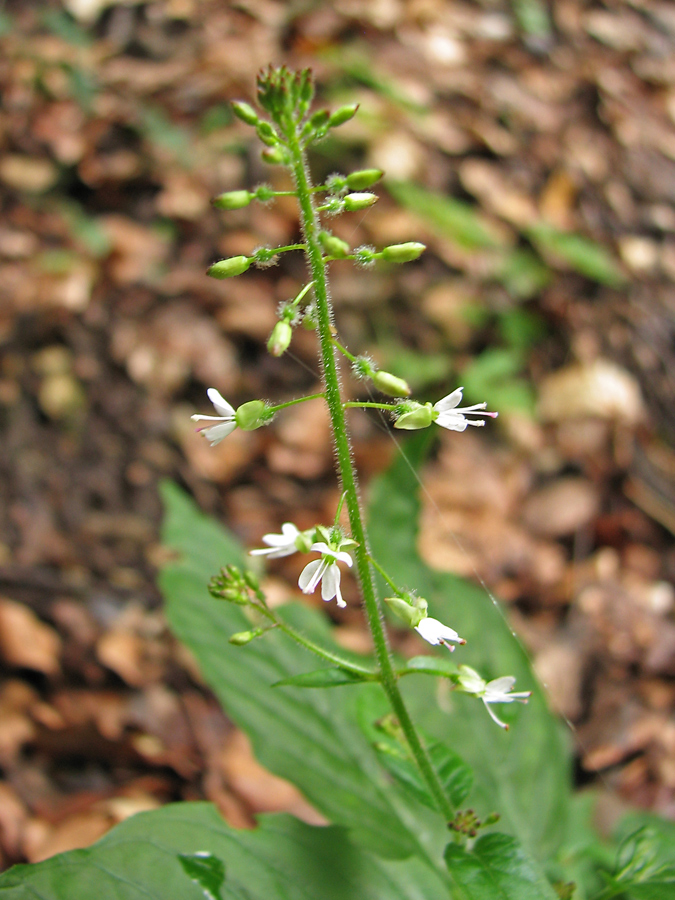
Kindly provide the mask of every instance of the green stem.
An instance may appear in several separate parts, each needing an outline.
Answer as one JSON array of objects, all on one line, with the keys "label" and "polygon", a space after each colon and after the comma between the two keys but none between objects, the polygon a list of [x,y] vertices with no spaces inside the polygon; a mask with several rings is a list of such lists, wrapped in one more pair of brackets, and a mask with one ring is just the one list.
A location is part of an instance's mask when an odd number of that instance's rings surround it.
[{"label": "green stem", "polygon": [[305,250],[307,249],[305,244],[295,244],[291,245],[286,246],[273,248],[274,254],[278,253],[297,250]]},{"label": "green stem", "polygon": [[326,395],[322,392],[298,398],[279,404],[269,407],[269,411],[273,412],[304,402],[324,397]]},{"label": "green stem", "polygon": [[448,821],[453,817],[453,810],[412,721],[399,689],[383,620],[383,615],[375,589],[372,570],[369,561],[369,547],[360,507],[356,472],[353,464],[350,441],[339,383],[339,377],[332,334],[333,317],[322,250],[319,240],[320,223],[313,201],[308,169],[304,153],[295,127],[288,126],[286,136],[299,204],[309,266],[314,284],[318,332],[325,387],[325,395],[331,418],[338,465],[353,538],[358,543],[353,551],[366,612],[380,669],[381,682],[426,784],[439,809]]},{"label": "green stem", "polygon": [[349,352],[345,347],[341,345],[338,341],[333,338],[332,342],[334,347],[338,349],[343,355],[353,363],[356,362],[356,357]]},{"label": "green stem", "polygon": [[311,640],[284,621],[272,610],[265,606],[255,604],[255,608],[273,623],[278,628],[312,653],[340,668],[360,676],[365,680],[379,680],[378,673],[366,667],[354,663],[336,654]]},{"label": "green stem", "polygon": [[375,402],[349,401],[343,404],[344,408],[371,408],[380,409],[388,411],[392,411],[397,408],[397,404],[386,404]]},{"label": "green stem", "polygon": [[400,597],[403,593],[377,562],[372,556],[369,556],[370,561],[373,566],[383,578],[395,592]]}]

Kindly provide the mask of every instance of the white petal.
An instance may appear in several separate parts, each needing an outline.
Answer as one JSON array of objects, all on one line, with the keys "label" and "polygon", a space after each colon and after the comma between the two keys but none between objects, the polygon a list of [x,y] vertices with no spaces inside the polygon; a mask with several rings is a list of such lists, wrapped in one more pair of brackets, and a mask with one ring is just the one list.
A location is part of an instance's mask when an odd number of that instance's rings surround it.
[{"label": "white petal", "polygon": [[290,542],[294,542],[300,533],[297,527],[292,523],[288,522],[283,524],[281,529],[282,533],[286,539]]},{"label": "white petal", "polygon": [[445,412],[456,408],[462,400],[463,391],[463,387],[459,387],[454,391],[437,402],[432,407],[438,412]]},{"label": "white petal", "polygon": [[269,547],[256,549],[249,551],[249,555],[254,556],[266,556],[270,559],[275,559],[282,558],[297,552],[297,548],[293,545],[285,545],[280,547]]},{"label": "white petal", "polygon": [[311,545],[310,550],[328,554],[333,555],[333,552],[326,542],[316,542]]},{"label": "white petal", "polygon": [[436,424],[446,429],[458,432],[462,432],[466,430],[469,420],[465,419],[463,415],[455,412],[448,411],[439,415],[436,420]]},{"label": "white petal", "polygon": [[515,684],[516,678],[513,676],[502,676],[489,682],[486,687],[486,696],[493,695],[501,695],[509,692]]},{"label": "white petal", "polygon": [[191,421],[208,421],[217,422],[230,421],[232,417],[218,416],[211,416],[199,414],[195,414],[191,416]]},{"label": "white petal", "polygon": [[429,617],[425,617],[420,622],[415,629],[423,639],[433,645],[437,645],[446,641],[458,643],[463,643],[457,632],[445,625],[435,618]]},{"label": "white petal", "polygon": [[234,430],[236,426],[234,422],[225,422],[207,429],[202,432],[209,441],[211,446],[215,446],[225,438]]},{"label": "white petal", "polygon": [[345,563],[349,567],[353,566],[353,561],[351,557],[346,551],[341,551],[334,554],[334,558],[338,561]]},{"label": "white petal", "polygon": [[235,409],[225,400],[217,389],[213,388],[209,388],[207,391],[207,395],[218,413],[222,416],[233,417],[235,414]]},{"label": "white petal", "polygon": [[322,577],[324,573],[326,565],[325,561],[321,558],[308,563],[302,571],[299,577],[298,584],[301,589],[304,593],[313,593]]},{"label": "white petal", "polygon": [[340,571],[336,563],[328,564],[322,580],[322,600],[327,601],[332,599],[339,593],[340,577]]}]

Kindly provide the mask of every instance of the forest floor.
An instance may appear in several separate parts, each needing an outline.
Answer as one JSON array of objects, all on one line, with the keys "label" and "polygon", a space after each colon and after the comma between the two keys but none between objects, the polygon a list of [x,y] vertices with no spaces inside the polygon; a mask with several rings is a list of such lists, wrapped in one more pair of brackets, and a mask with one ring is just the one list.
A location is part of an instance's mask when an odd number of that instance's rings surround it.
[{"label": "forest floor", "polygon": [[[269,428],[233,434],[214,450],[192,429],[191,413],[210,413],[205,388],[215,385],[234,406],[256,397],[285,400],[319,384],[313,333],[297,329],[290,352],[277,361],[265,352],[278,303],[295,295],[305,278],[300,257],[220,283],[203,275],[213,260],[297,239],[297,211],[288,200],[223,214],[209,204],[216,194],[268,181],[283,189],[283,170],[265,166],[252,131],[233,118],[227,101],[252,98],[255,73],[270,62],[314,69],[320,103],[359,102],[360,114],[315,149],[315,176],[373,166],[386,170],[377,206],[333,221],[334,232],[354,246],[422,239],[429,250],[411,266],[356,270],[345,263],[333,265],[333,292],[342,342],[410,381],[417,395],[436,399],[462,383],[470,402],[486,401],[501,417],[480,432],[441,435],[425,470],[420,551],[430,564],[479,581],[502,601],[575,745],[577,783],[598,785],[610,797],[675,818],[675,367],[675,7],[665,0],[557,0],[552,20],[536,0],[340,0],[324,3],[79,0],[39,5],[7,1],[0,16],[0,181],[3,191],[0,243],[0,640],[0,866],[91,843],[125,816],[172,800],[209,798],[234,825],[251,826],[261,810],[290,810],[311,820],[313,813],[291,787],[263,771],[166,628],[155,580],[163,559],[158,481],[174,478],[250,547],[290,519],[301,527],[332,519],[337,495],[328,423],[311,404],[290,409]],[[382,419],[359,412],[353,416],[357,460],[365,484],[405,448]],[[360,650],[367,647],[353,581],[346,580],[347,611],[334,612],[338,640]],[[275,597],[299,597],[294,559],[270,566],[269,591]],[[345,377],[346,391],[363,397],[364,386]]]}]

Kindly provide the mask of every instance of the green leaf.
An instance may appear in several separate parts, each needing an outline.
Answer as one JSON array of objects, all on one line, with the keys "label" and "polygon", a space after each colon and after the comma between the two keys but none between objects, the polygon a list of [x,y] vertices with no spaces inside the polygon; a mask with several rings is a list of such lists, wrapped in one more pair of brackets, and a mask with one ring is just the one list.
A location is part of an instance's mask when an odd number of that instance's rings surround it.
[{"label": "green leaf", "polygon": [[530,384],[523,378],[517,376],[523,367],[523,358],[521,352],[514,348],[488,348],[475,358],[462,370],[461,377],[468,396],[482,401],[489,397],[490,408],[497,408],[504,411],[511,410],[532,413],[534,409],[534,393]]},{"label": "green leaf", "polygon": [[[604,896],[625,896],[639,900],[675,900],[675,824],[661,821],[652,816],[635,830],[626,835],[618,849],[616,863],[613,874],[607,878],[608,885],[614,892],[610,894],[605,890]],[[629,817],[622,827],[623,833],[633,817]]]},{"label": "green leaf", "polygon": [[457,666],[452,660],[435,656],[418,656],[408,660],[402,674],[415,673],[422,673],[444,677],[451,677],[457,675]]},{"label": "green leaf", "polygon": [[[226,564],[244,565],[242,549],[232,537],[198,511],[190,499],[173,484],[164,484],[162,490],[167,512],[164,528],[164,542],[180,557],[161,573],[160,582],[166,601],[167,617],[176,635],[192,650],[208,683],[217,694],[229,716],[250,736],[257,758],[274,773],[292,781],[327,819],[350,829],[356,842],[387,857],[402,858],[412,854],[435,855],[445,834],[442,817],[416,807],[411,813],[410,801],[387,782],[357,722],[356,706],[359,692],[367,688],[383,693],[378,684],[340,686],[328,691],[309,691],[293,685],[272,691],[269,686],[306,670],[313,656],[276,629],[242,649],[227,644],[228,635],[251,627],[239,607],[212,599],[206,588],[210,575]],[[326,618],[301,605],[286,607],[279,611],[295,627],[326,646],[333,647]]]},{"label": "green leaf", "polygon": [[421,218],[438,234],[453,241],[465,249],[472,250],[497,248],[503,245],[503,240],[489,221],[471,204],[427,190],[415,184],[407,182],[387,182],[387,188],[394,198]]},{"label": "green leaf", "polygon": [[[471,769],[462,759],[443,744],[437,743],[427,747],[430,757],[446,794],[455,808],[459,807],[469,794],[473,783],[473,775]],[[435,803],[417,767],[411,760],[383,748],[377,748],[378,758],[385,769],[400,783],[413,793],[418,800],[430,808],[435,809]]]},{"label": "green leaf", "polygon": [[537,295],[551,281],[551,273],[548,267],[530,250],[517,249],[506,254],[503,261],[496,274],[497,279],[502,283],[510,295],[519,300],[527,300]]},{"label": "green leaf", "polygon": [[[17,866],[0,876],[0,899],[7,900],[164,900],[212,900],[213,896],[228,900],[344,900],[352,897],[361,900],[412,900],[447,896],[449,890],[429,868],[413,858],[404,864],[387,863],[353,846],[339,827],[311,827],[289,816],[262,816],[257,830],[237,830],[226,824],[211,803],[180,803],[137,815],[123,822],[92,847],[61,854],[38,864]],[[224,878],[220,881],[218,863],[222,860]]]},{"label": "green leaf", "polygon": [[565,263],[571,268],[589,279],[608,286],[617,288],[623,285],[626,279],[617,261],[604,247],[581,235],[561,231],[546,223],[540,222],[530,227],[526,233],[541,252]]},{"label": "green leaf", "polygon": [[456,892],[452,895],[458,900],[526,900],[553,900],[556,896],[552,888],[526,856],[516,840],[508,834],[492,833],[478,838],[471,852],[455,844],[450,844],[445,850],[445,858]]},{"label": "green leaf", "polygon": [[179,861],[183,869],[190,879],[201,887],[208,900],[222,900],[221,889],[225,880],[225,867],[222,860],[205,851],[200,851],[191,855],[185,854],[178,854]]},{"label": "green leaf", "polygon": [[418,483],[415,469],[428,442],[424,435],[408,440],[403,447],[407,457],[398,458],[388,472],[372,486],[369,514],[372,555],[396,582],[412,586],[429,601],[429,613],[455,629],[468,641],[453,654],[453,662],[470,664],[488,680],[503,675],[517,676],[516,690],[533,690],[529,705],[514,704],[499,708],[499,715],[512,725],[506,734],[491,721],[481,701],[468,695],[450,691],[445,679],[438,692],[431,689],[429,678],[407,677],[400,682],[414,719],[428,732],[470,762],[476,778],[471,802],[481,818],[496,810],[501,814],[500,827],[517,837],[528,851],[541,860],[552,856],[566,832],[567,806],[570,794],[570,756],[564,731],[547,709],[546,700],[532,672],[527,656],[512,634],[497,603],[486,590],[453,575],[433,571],[424,564],[417,553]]},{"label": "green leaf", "polygon": [[285,678],[273,684],[272,687],[291,686],[306,688],[320,688],[361,683],[366,679],[358,674],[341,668],[336,667],[316,670]]}]

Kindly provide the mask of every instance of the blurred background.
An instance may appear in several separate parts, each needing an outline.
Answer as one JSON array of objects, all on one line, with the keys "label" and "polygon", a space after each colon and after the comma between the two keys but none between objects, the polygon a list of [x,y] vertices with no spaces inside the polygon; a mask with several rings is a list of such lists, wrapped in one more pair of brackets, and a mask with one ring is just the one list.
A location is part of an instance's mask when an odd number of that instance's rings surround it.
[{"label": "blurred background", "polygon": [[[251,826],[255,812],[280,808],[317,822],[317,816],[288,785],[262,771],[205,688],[191,659],[166,632],[154,575],[166,556],[160,541],[159,479],[175,479],[249,546],[290,518],[303,528],[332,519],[337,495],[327,420],[313,403],[288,410],[268,429],[235,433],[213,450],[193,429],[192,412],[211,413],[205,388],[215,385],[233,405],[258,397],[279,401],[317,389],[315,336],[298,328],[289,354],[276,361],[265,352],[278,303],[295,295],[306,275],[299,255],[221,283],[203,274],[216,259],[296,240],[299,226],[293,201],[223,213],[209,205],[216,194],[268,182],[284,190],[288,176],[263,164],[255,134],[230,114],[230,99],[253,101],[255,73],[269,63],[314,68],[320,104],[360,103],[359,115],[312,150],[315,180],[334,172],[376,166],[386,171],[375,208],[333,220],[330,227],[353,246],[422,240],[429,250],[413,265],[356,270],[347,263],[333,264],[332,281],[341,340],[409,381],[420,398],[436,400],[462,383],[468,402],[486,401],[501,417],[482,431],[439,435],[427,467],[419,549],[429,564],[480,580],[501,599],[575,745],[578,785],[596,784],[617,804],[632,803],[675,819],[675,548],[675,368],[675,6],[664,0],[339,0],[335,2],[70,0],[29,4],[7,0],[0,11],[0,185],[0,663],[0,865],[40,858],[91,842],[131,813],[177,799],[211,798],[233,825]],[[364,482],[385,468],[399,449],[383,419],[355,412],[356,456]],[[297,598],[298,562],[277,562],[265,586],[273,599]],[[368,649],[360,612],[354,605],[335,617],[338,639],[354,649]],[[400,634],[399,648],[420,653],[416,637]],[[344,379],[347,394],[364,397],[364,386]],[[346,600],[357,600],[355,584],[346,580]]]}]

